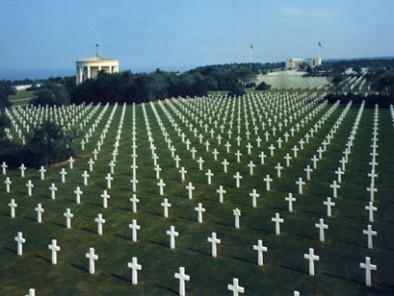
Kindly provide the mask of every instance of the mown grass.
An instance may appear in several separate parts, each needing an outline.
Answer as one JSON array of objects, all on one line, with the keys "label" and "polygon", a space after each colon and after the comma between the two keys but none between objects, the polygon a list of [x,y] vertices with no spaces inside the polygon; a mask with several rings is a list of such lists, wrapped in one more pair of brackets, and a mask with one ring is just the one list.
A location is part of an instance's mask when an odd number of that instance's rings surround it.
[{"label": "mown grass", "polygon": [[[394,264],[394,220],[393,183],[394,161],[391,150],[393,130],[389,110],[380,110],[379,125],[378,172],[376,203],[378,210],[373,227],[379,234],[374,239],[375,248],[369,251],[362,230],[369,224],[367,213],[364,208],[368,201],[369,169],[373,110],[365,109],[361,121],[332,216],[328,219],[323,202],[332,192],[329,185],[336,177],[335,173],[359,108],[354,105],[343,121],[307,184],[302,195],[297,194],[296,179],[301,176],[305,179],[304,169],[342,112],[344,106],[337,107],[289,167],[285,166],[284,156],[327,111],[331,106],[325,106],[271,157],[266,158],[266,165],[260,165],[258,154],[262,151],[269,155],[268,146],[284,133],[285,129],[257,148],[252,134],[250,141],[254,147],[251,155],[247,155],[245,138],[239,148],[233,135],[231,153],[227,155],[223,141],[221,146],[193,122],[211,143],[210,152],[216,147],[220,153],[217,162],[170,107],[166,102],[165,107],[198,151],[197,156],[205,159],[204,170],[200,170],[159,104],[155,107],[181,159],[181,165],[187,169],[186,182],[179,182],[180,176],[151,107],[145,105],[162,172],[161,176],[166,184],[164,195],[172,205],[168,219],[164,218],[152,159],[141,105],[136,107],[138,184],[137,195],[140,200],[137,213],[131,213],[131,148],[132,106],[127,107],[112,188],[107,191],[111,196],[108,209],[103,209],[100,195],[106,188],[105,176],[108,172],[122,107],[118,106],[93,172],[90,172],[89,184],[85,188],[81,177],[103,128],[113,107],[109,107],[83,152],[77,139],[74,143],[78,157],[73,170],[64,165],[68,173],[66,184],[60,182],[60,167],[49,168],[44,182],[40,180],[38,170],[31,168],[22,179],[18,169],[9,169],[7,174],[12,180],[11,193],[6,193],[4,186],[0,187],[1,200],[0,209],[0,295],[25,295],[30,287],[35,288],[37,295],[178,295],[178,281],[173,277],[181,265],[192,278],[186,285],[186,295],[231,295],[226,286],[236,276],[246,291],[245,295],[291,295],[295,289],[303,295],[368,295],[393,294],[394,282],[392,268]],[[364,284],[364,272],[358,266],[368,255],[379,268],[372,275],[373,287],[367,288]],[[316,264],[316,277],[308,276],[308,262],[302,257],[312,246],[321,259]],[[137,257],[142,266],[137,287],[131,284],[131,272],[126,266],[133,256]],[[98,258],[95,275],[88,274],[88,260],[84,257],[90,247],[95,247]],[[257,266],[257,253],[251,248],[260,238],[269,249],[264,255],[264,267]],[[218,258],[212,258],[207,237],[214,231],[223,242],[218,246]],[[62,249],[58,254],[58,266],[50,264],[51,254],[47,247],[54,237]],[[320,242],[315,224],[322,217],[329,226],[324,243]],[[172,224],[180,234],[174,251],[169,248],[169,237],[165,234]],[[20,230],[26,239],[23,256],[17,256],[14,238]],[[223,114],[211,102],[203,101],[199,106],[202,110],[201,117],[208,113]],[[131,241],[131,231],[127,226],[135,218],[141,227],[136,244]],[[281,235],[275,235],[274,224],[270,221],[277,211],[285,221],[281,226]],[[106,222],[103,236],[97,235],[97,225],[93,220],[101,212]],[[200,201],[206,209],[203,224],[197,223],[197,214],[193,209]],[[241,229],[235,230],[232,211],[235,207],[242,210]],[[8,203],[12,197],[18,202],[17,218],[10,219]],[[63,214],[68,207],[73,212],[72,229],[66,229]],[[45,210],[42,224],[37,223],[34,209],[39,201]],[[291,214],[284,197],[291,191],[297,199]],[[80,185],[83,192],[81,205],[76,205],[73,190]],[[250,194],[254,187],[259,192],[258,207],[253,209]],[[185,187],[189,181],[196,187],[192,201],[188,199]],[[35,184],[32,197],[27,197],[25,184],[29,178]],[[274,180],[268,193],[262,179],[268,172]],[[216,189],[222,184],[226,191],[224,203],[220,204]],[[50,200],[49,185],[54,182],[58,188],[56,200]],[[240,188],[236,188],[233,176],[238,170],[243,177]],[[208,186],[205,172],[209,167],[214,174],[213,184]],[[249,176],[248,160],[253,160],[257,166],[253,176]],[[225,158],[230,161],[229,172],[225,174],[220,163]],[[274,167],[279,161],[285,168],[278,179]],[[264,122],[278,112],[267,106]],[[234,154],[237,148],[243,153],[241,164],[237,164]],[[298,122],[316,107],[312,107],[297,119]],[[240,117],[245,120],[242,100]],[[183,112],[184,116],[191,120],[190,114]],[[6,176],[0,176],[2,184]]]}]

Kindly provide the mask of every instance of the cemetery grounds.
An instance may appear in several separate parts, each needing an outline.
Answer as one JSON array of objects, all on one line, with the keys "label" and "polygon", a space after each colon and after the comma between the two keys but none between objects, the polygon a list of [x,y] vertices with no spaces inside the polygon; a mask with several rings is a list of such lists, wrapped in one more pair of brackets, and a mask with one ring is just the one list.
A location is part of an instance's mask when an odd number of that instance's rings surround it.
[{"label": "cemetery grounds", "polygon": [[[232,295],[227,288],[236,277],[247,295],[292,295],[296,290],[302,295],[394,295],[394,160],[392,147],[394,132],[394,109],[367,108],[361,105],[329,104],[324,101],[322,92],[275,92],[248,94],[241,98],[223,98],[173,99],[137,106],[109,105],[75,105],[56,108],[13,108],[7,113],[14,123],[8,134],[18,141],[27,134],[26,126],[48,119],[61,123],[65,129],[81,129],[84,134],[73,142],[76,153],[72,170],[68,161],[46,168],[45,179],[41,180],[38,168],[28,168],[22,178],[20,168],[7,168],[5,174],[0,174],[0,295],[25,295],[33,287],[38,295],[178,295],[179,282],[174,276],[182,266],[191,279],[186,282],[186,295]],[[371,272],[372,286],[365,285],[365,270],[359,267],[369,257],[378,270]],[[127,264],[136,256],[142,268],[138,273],[138,285],[132,285],[132,274]],[[309,276],[309,263],[304,257],[312,247],[319,260],[315,262],[315,276]],[[95,263],[95,274],[89,274],[89,263],[85,255],[92,246],[99,258]],[[257,264],[257,253],[253,247],[259,240],[267,247],[262,267]],[[55,238],[60,249],[56,266],[51,263],[51,252],[47,247]],[[217,246],[217,257],[212,257],[209,239],[213,231],[221,241]],[[170,248],[170,238],[166,233],[172,225],[179,234],[174,250]],[[24,233],[23,255],[18,256],[15,238],[18,232]],[[327,225],[324,242],[320,241],[319,229],[314,226],[320,219]],[[129,225],[134,218],[139,226],[137,241],[133,242]],[[98,235],[95,219],[100,212],[105,220],[102,235]],[[367,225],[377,232],[371,249],[367,244]],[[277,212],[283,220],[277,235],[272,219]],[[64,214],[68,208],[73,214],[71,228],[67,230]],[[116,164],[110,189],[105,178],[111,172],[110,161]],[[205,209],[202,224],[195,209],[200,202]],[[171,205],[166,219],[161,204],[165,197]],[[43,205],[42,223],[37,223],[37,203]],[[10,199],[17,204],[15,218],[10,218]],[[330,218],[325,203],[329,196],[334,204]],[[240,209],[239,229],[235,228],[234,209]],[[375,209],[372,221],[366,208],[371,201]],[[76,203],[75,189],[79,186],[82,192],[80,204]],[[110,195],[107,208],[103,208],[103,190]],[[133,212],[131,199],[134,193],[138,200],[137,211]],[[28,196],[26,185],[29,179],[33,183],[32,196]],[[53,182],[57,188],[55,199],[51,199],[50,187]],[[161,178],[166,185],[161,196],[157,184]],[[259,195],[253,208],[251,194],[254,188]],[[294,196],[293,210],[289,211],[288,193]],[[219,201],[218,186],[224,188],[223,203]],[[63,167],[67,173],[63,184],[59,173]],[[154,168],[155,160],[161,169],[159,179]],[[90,175],[85,186],[82,175],[85,170]],[[238,172],[242,177],[238,188],[234,177]],[[6,177],[11,180],[10,193],[6,192]],[[191,200],[187,187],[190,182],[194,188]],[[269,192],[266,185],[267,174],[272,179]],[[206,174],[209,169],[213,174],[210,186]],[[183,181],[179,171],[183,167],[187,172]],[[305,183],[300,194],[299,177]],[[308,181],[306,168],[313,168]],[[225,158],[229,164],[225,173],[223,165]],[[130,179],[139,180],[134,189]],[[94,162],[90,172],[88,162],[91,158]],[[335,195],[333,183],[340,186]],[[198,161],[205,160],[200,171]]]}]

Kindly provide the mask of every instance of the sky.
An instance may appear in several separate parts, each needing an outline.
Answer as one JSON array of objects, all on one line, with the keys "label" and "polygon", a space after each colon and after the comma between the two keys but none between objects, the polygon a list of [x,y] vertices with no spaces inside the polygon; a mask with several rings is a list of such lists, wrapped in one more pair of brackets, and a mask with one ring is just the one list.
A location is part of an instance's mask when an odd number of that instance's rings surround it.
[{"label": "sky", "polygon": [[328,0],[324,1],[308,0],[94,0],[0,0],[0,79],[6,79],[41,78],[60,75],[74,75],[75,61],[96,55],[96,44],[99,44],[99,56],[120,60],[120,70],[130,70],[134,72],[151,71],[157,68],[169,71],[178,70],[183,71],[199,66],[216,64],[250,62],[250,44],[254,45],[251,58],[255,62],[277,62],[293,57],[317,57],[319,40],[322,45],[320,52],[322,59],[390,56],[394,56],[394,0]]}]

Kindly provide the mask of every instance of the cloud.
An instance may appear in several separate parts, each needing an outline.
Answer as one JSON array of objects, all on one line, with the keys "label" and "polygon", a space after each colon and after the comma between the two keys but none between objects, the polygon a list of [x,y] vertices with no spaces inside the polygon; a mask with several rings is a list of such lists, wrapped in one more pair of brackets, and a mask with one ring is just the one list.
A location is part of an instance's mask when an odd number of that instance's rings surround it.
[{"label": "cloud", "polygon": [[335,10],[331,9],[323,8],[312,8],[302,9],[297,7],[291,6],[283,6],[280,10],[281,14],[288,17],[301,17],[307,19],[315,20],[320,21],[327,21],[337,17],[339,14],[339,12]]}]

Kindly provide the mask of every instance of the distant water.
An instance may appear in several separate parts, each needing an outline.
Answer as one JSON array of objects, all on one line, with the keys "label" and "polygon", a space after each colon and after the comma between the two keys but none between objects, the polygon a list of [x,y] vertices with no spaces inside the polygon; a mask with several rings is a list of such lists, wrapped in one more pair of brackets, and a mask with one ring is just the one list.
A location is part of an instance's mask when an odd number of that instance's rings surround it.
[{"label": "distant water", "polygon": [[[28,69],[10,70],[0,69],[0,80],[12,80],[10,81],[29,79],[33,80],[40,79],[47,79],[51,77],[56,77],[75,76],[75,69]],[[129,70],[133,73],[141,73],[152,72],[159,68],[163,71],[176,72],[178,71],[181,72],[187,71],[196,67],[178,66],[159,67],[151,66],[153,67],[145,66],[147,67],[142,67],[126,69],[120,69],[120,71],[124,71]]]}]

